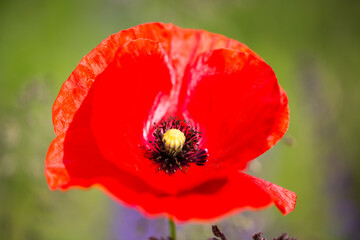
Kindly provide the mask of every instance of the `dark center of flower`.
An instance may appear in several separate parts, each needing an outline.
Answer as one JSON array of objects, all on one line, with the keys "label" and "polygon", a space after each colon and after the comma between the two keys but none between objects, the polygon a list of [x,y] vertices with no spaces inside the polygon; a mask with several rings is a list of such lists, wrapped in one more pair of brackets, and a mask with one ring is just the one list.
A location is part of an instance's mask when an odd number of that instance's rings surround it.
[{"label": "dark center of flower", "polygon": [[158,171],[163,171],[169,175],[173,174],[178,170],[179,170],[185,173],[192,162],[200,166],[203,166],[207,160],[208,154],[206,149],[199,148],[199,141],[201,137],[201,133],[192,127],[191,127],[189,122],[171,117],[167,121],[161,120],[158,124],[154,123],[155,129],[153,133],[154,140],[148,142],[151,144],[151,148],[141,147],[144,149],[145,155],[148,158],[156,165]]}]

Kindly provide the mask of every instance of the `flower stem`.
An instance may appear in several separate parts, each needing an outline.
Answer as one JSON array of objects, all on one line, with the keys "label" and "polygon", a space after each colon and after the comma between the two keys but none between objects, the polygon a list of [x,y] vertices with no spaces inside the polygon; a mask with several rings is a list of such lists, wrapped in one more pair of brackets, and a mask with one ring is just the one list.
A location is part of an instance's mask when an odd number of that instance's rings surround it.
[{"label": "flower stem", "polygon": [[168,218],[169,220],[170,236],[172,240],[176,240],[176,227],[173,219],[170,215]]}]

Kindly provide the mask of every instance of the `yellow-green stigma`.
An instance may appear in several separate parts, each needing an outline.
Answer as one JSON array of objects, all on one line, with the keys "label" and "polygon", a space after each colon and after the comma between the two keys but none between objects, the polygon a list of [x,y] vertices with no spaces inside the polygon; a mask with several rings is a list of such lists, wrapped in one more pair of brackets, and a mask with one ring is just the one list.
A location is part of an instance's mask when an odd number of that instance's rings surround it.
[{"label": "yellow-green stigma", "polygon": [[184,134],[184,133],[177,129],[168,129],[164,134],[162,140],[167,150],[174,155],[179,152],[182,148],[185,142],[186,138]]}]

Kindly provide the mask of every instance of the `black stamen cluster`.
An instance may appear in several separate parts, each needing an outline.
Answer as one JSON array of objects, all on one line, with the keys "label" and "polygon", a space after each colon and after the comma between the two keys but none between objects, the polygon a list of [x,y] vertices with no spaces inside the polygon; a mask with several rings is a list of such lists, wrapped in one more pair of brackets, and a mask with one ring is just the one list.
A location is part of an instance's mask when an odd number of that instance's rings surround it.
[{"label": "black stamen cluster", "polygon": [[[154,140],[148,142],[153,146],[150,149],[144,148],[145,152],[145,156],[151,160],[157,167],[159,172],[161,170],[170,175],[175,173],[178,169],[179,170],[185,173],[190,165],[190,163],[194,163],[200,166],[203,166],[207,160],[208,154],[206,149],[199,148],[199,142],[201,135],[201,133],[192,127],[190,126],[190,122],[186,122],[185,120],[181,120],[176,118],[170,117],[167,121],[161,120],[158,124],[154,123],[155,129],[153,133]],[[173,152],[169,152],[165,147],[165,145],[162,140],[164,133],[170,129],[177,129],[184,133],[186,139],[182,149],[178,151],[174,154]]]}]

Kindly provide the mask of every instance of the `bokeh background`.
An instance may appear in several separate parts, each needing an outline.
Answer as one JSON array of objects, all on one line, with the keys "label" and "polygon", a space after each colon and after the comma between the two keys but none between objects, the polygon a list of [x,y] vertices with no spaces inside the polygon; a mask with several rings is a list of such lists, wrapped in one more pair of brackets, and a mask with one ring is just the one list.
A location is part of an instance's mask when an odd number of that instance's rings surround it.
[{"label": "bokeh background", "polygon": [[[82,57],[110,34],[143,23],[153,21],[171,22],[181,27],[206,29],[239,40],[253,49],[273,67],[280,83],[288,93],[291,112],[290,128],[285,138],[270,151],[255,161],[250,167],[250,173],[290,189],[298,194],[298,202],[294,212],[285,217],[274,207],[258,212],[245,212],[233,216],[217,223],[230,239],[250,239],[251,234],[262,230],[269,239],[286,232],[301,239],[358,239],[360,235],[360,158],[359,138],[360,134],[360,1],[352,0],[269,0],[186,0],[182,1],[112,0],[16,1],[0,0],[0,239],[71,239],[146,239],[150,236],[167,236],[167,226],[166,219],[148,220],[135,211],[124,208],[96,189],[85,191],[52,192],[48,189],[43,172],[46,151],[54,136],[51,119],[51,107],[60,88]],[[211,235],[211,224],[199,224],[191,223],[178,226],[179,239],[208,239]]]}]

